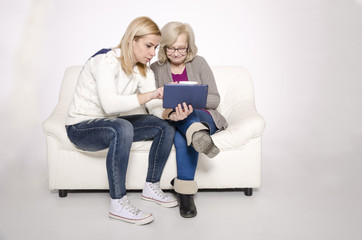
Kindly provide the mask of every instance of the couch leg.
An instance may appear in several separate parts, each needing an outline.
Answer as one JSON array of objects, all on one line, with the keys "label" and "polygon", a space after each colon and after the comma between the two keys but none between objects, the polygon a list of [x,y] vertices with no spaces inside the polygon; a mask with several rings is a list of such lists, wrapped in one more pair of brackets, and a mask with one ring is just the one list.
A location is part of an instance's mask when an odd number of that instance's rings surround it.
[{"label": "couch leg", "polygon": [[63,190],[59,190],[59,197],[63,198],[66,197],[67,197],[68,191],[69,190],[65,190],[61,189]]},{"label": "couch leg", "polygon": [[245,188],[244,190],[244,194],[247,196],[252,196],[253,192],[253,189],[251,188]]}]

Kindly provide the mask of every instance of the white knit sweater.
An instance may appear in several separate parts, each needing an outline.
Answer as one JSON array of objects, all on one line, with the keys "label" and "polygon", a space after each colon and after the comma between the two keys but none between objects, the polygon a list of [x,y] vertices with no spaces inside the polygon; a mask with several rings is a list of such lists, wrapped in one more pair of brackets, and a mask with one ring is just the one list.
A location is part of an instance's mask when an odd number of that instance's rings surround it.
[{"label": "white knit sweater", "polygon": [[[149,67],[145,78],[139,72],[137,67],[134,68],[134,73],[130,76],[125,74],[121,67],[119,60],[117,58],[120,54],[120,49],[112,49],[112,50],[100,52],[91,57],[86,63],[80,73],[74,94],[73,99],[68,112],[68,116],[66,120],[66,125],[70,125],[97,118],[105,118],[144,113],[144,108],[140,105],[137,97],[137,93],[142,93],[152,91],[156,89],[154,75]],[[145,104],[149,113],[161,118],[163,110],[162,105],[162,101],[154,99]]]}]

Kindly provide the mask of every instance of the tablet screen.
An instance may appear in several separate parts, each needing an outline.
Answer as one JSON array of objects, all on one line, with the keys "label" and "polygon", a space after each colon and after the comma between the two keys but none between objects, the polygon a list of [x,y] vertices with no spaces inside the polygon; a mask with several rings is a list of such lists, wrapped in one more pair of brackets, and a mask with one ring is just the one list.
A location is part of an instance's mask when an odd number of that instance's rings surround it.
[{"label": "tablet screen", "polygon": [[175,108],[178,104],[182,104],[184,102],[189,105],[191,105],[195,109],[205,109],[207,100],[208,89],[208,85],[183,84],[166,84],[164,85],[163,108]]}]

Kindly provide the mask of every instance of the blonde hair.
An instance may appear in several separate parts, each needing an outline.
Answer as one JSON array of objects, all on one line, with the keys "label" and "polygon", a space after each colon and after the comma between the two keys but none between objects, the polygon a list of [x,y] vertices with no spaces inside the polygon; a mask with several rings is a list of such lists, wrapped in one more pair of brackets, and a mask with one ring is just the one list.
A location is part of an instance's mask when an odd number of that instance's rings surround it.
[{"label": "blonde hair", "polygon": [[[119,58],[123,71],[128,75],[133,74],[134,61],[135,61],[134,57],[132,41],[137,41],[144,36],[152,34],[161,36],[161,33],[156,23],[147,17],[138,17],[131,22],[125,32],[123,36],[121,41],[117,47],[121,49],[121,54]],[[141,63],[136,63],[137,66],[141,75],[144,77],[146,76],[147,66]]]},{"label": "blonde hair", "polygon": [[169,22],[161,29],[162,37],[161,35],[160,45],[160,49],[158,53],[158,63],[163,64],[168,60],[165,48],[175,43],[180,35],[184,33],[187,37],[188,46],[188,50],[187,55],[185,59],[185,63],[192,61],[197,54],[198,49],[195,43],[195,38],[193,30],[190,25],[186,23],[176,22]]}]

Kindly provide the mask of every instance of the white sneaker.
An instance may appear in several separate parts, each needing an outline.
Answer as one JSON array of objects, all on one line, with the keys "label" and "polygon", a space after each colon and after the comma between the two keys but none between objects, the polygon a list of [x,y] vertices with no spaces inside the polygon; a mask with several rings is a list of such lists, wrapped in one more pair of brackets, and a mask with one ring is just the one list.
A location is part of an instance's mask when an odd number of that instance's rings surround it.
[{"label": "white sneaker", "polygon": [[144,212],[131,204],[128,199],[126,194],[123,198],[119,199],[111,199],[111,201],[109,213],[109,217],[116,219],[121,220],[138,225],[141,225],[149,223],[153,221],[154,219],[153,214]]},{"label": "white sneaker", "polygon": [[160,183],[159,182],[155,183],[146,182],[145,186],[142,192],[142,199],[154,202],[164,207],[174,207],[178,205],[177,199],[172,196],[168,195],[165,194],[160,187]]}]

